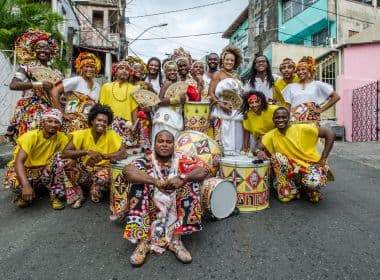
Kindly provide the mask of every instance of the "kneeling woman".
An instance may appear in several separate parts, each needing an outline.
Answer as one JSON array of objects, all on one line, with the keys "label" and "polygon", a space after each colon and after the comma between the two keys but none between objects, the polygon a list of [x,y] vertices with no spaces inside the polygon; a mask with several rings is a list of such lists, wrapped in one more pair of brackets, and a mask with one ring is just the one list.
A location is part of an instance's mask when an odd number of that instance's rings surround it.
[{"label": "kneeling woman", "polygon": [[123,237],[138,245],[129,260],[133,266],[140,266],[145,262],[146,256],[150,251],[162,254],[166,248],[173,252],[182,263],[190,263],[192,259],[191,255],[181,242],[181,235],[188,234],[201,230],[201,210],[199,188],[199,183],[209,174],[209,170],[201,165],[200,161],[195,158],[191,154],[174,152],[174,136],[169,131],[163,130],[158,132],[154,140],[154,153],[135,160],[124,168],[123,173],[126,181],[130,183],[129,196],[129,211],[127,215],[127,223]]}]

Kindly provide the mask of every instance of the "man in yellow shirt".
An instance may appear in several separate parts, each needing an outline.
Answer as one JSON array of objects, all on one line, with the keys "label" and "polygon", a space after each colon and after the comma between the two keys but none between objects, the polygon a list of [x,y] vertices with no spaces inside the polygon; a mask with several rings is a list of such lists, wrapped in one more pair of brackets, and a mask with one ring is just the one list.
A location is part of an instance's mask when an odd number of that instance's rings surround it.
[{"label": "man in yellow shirt", "polygon": [[126,61],[121,61],[113,65],[113,76],[115,76],[116,80],[112,82],[103,84],[103,85],[100,91],[100,95],[99,104],[108,105],[112,110],[114,114],[112,125],[112,130],[119,134],[123,139],[123,143],[129,146],[136,146],[138,139],[138,135],[132,131],[133,122],[134,124],[137,119],[137,111],[138,105],[132,95],[132,93],[138,89],[134,85],[128,82],[130,68]]},{"label": "man in yellow shirt", "polygon": [[42,128],[29,131],[18,138],[14,153],[13,160],[8,163],[8,169],[5,176],[5,186],[12,189],[16,194],[13,202],[18,206],[22,208],[30,205],[35,197],[35,189],[45,187],[49,190],[52,208],[56,210],[62,209],[65,207],[59,199],[65,197],[65,191],[64,186],[60,183],[63,179],[59,166],[55,164],[55,160],[59,152],[63,150],[68,141],[67,136],[63,133],[58,131],[62,124],[62,113],[56,109],[46,109],[42,115]]},{"label": "man in yellow shirt", "polygon": [[[334,132],[328,129],[318,127],[313,124],[289,124],[290,117],[289,112],[285,107],[279,107],[273,114],[273,121],[276,127],[272,130],[263,136],[257,150],[255,151],[259,159],[267,159],[269,154],[271,157],[271,162],[274,173],[274,180],[273,185],[277,192],[279,200],[283,202],[287,202],[299,197],[299,192],[304,193],[309,201],[314,202],[319,202],[320,198],[320,188],[326,186],[328,167],[326,163],[327,158],[333,146],[335,136]],[[325,145],[321,156],[317,150],[317,143],[319,137],[325,139]]]},{"label": "man in yellow shirt", "polygon": [[289,58],[284,58],[279,68],[282,75],[282,77],[276,80],[275,84],[274,85],[274,91],[273,96],[274,100],[278,103],[279,106],[286,107],[286,104],[282,94],[282,90],[289,84],[298,82],[299,80],[298,76],[295,73],[295,68],[296,64],[293,60]]},{"label": "man in yellow shirt", "polygon": [[[110,160],[119,160],[125,156],[125,149],[122,143],[122,138],[115,132],[106,128],[112,123],[113,117],[113,113],[109,106],[97,104],[90,111],[88,115],[88,122],[90,128],[83,130],[73,132],[69,134],[69,142],[62,153],[62,159],[76,159],[73,163],[65,166],[65,181],[67,184],[66,188],[71,189],[80,190],[82,186],[88,186],[90,192],[91,200],[96,203],[100,202],[102,195],[102,191],[107,190],[111,182]],[[75,195],[74,208],[80,207],[82,200],[82,195]]]}]

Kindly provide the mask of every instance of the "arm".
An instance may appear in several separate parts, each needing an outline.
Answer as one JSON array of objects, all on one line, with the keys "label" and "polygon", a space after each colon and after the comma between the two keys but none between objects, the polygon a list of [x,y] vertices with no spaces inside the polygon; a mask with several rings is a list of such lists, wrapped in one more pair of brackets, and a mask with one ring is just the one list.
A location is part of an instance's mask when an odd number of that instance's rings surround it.
[{"label": "arm", "polygon": [[51,100],[52,98],[52,103],[53,107],[58,109],[62,111],[63,111],[63,109],[60,102],[60,96],[64,91],[63,83],[61,82],[54,87],[52,89],[50,92]]},{"label": "arm", "polygon": [[62,152],[62,158],[67,159],[67,158],[74,159],[88,155],[90,155],[91,152],[96,153],[98,152],[96,152],[88,150],[76,150],[74,145],[72,139],[71,139]]},{"label": "arm", "polygon": [[326,111],[327,110],[335,104],[340,100],[340,96],[334,91],[330,96],[327,103],[322,107],[321,108],[320,107],[321,113]]},{"label": "arm", "polygon": [[121,145],[120,149],[116,152],[107,154],[103,154],[102,153],[103,159],[108,160],[119,160],[125,158],[126,158],[126,150],[124,146],[125,145]]},{"label": "arm", "polygon": [[324,149],[323,149],[320,160],[317,162],[317,166],[318,165],[324,166],[326,164],[326,160],[333,146],[335,138],[335,134],[332,130],[325,128],[321,128],[318,128],[318,137],[323,138],[325,141]]},{"label": "arm", "polygon": [[213,78],[210,83],[208,93],[211,103],[220,108],[226,113],[230,115],[232,111],[230,107],[222,102],[216,97],[215,92],[217,84],[220,82],[220,75],[218,72],[214,74]]},{"label": "arm", "polygon": [[23,90],[21,91],[28,90],[34,88],[41,88],[48,92],[52,89],[53,85],[53,84],[47,81],[30,81],[30,79],[27,75],[24,69],[20,68],[16,73],[16,75],[12,80],[9,86],[10,90]]},{"label": "arm", "polygon": [[152,177],[147,174],[136,167],[131,165],[126,165],[123,169],[123,175],[125,180],[130,183],[132,183],[154,185],[161,191],[165,193],[167,193],[166,187],[167,183],[167,181],[159,180]]},{"label": "arm", "polygon": [[171,189],[177,189],[183,186],[188,182],[196,182],[201,181],[207,177],[209,173],[209,170],[203,167],[198,166],[193,169],[188,173],[186,175],[186,179],[182,179],[181,180],[180,175],[178,175],[168,180],[168,188]]},{"label": "arm", "polygon": [[26,172],[24,164],[28,156],[24,150],[20,147],[20,149],[16,157],[15,164],[15,171],[18,179],[22,188],[22,198],[26,201],[31,201],[35,195],[32,187],[29,182],[27,178]]},{"label": "arm", "polygon": [[250,132],[244,129],[243,132],[243,151],[248,152],[250,148]]},{"label": "arm", "polygon": [[255,153],[258,158],[258,159],[263,160],[267,160],[270,158],[267,156],[271,154],[267,151],[260,138],[258,138],[257,141],[256,145],[254,149],[254,155]]}]

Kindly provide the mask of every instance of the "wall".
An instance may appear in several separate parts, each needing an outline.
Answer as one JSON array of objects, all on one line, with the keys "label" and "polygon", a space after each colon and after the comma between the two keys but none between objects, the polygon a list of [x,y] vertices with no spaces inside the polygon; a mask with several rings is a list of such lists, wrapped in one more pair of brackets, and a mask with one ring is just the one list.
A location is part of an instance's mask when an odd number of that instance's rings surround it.
[{"label": "wall", "polygon": [[239,74],[241,74],[245,72],[249,66],[249,61],[250,55],[248,47],[248,39],[249,33],[247,29],[248,27],[248,17],[231,36],[229,41],[229,45],[230,44],[234,45],[240,49],[243,56],[243,62],[239,68]]},{"label": "wall", "polygon": [[[65,21],[61,24],[59,25],[58,29],[64,38],[64,39],[67,43],[68,40],[68,28],[72,28],[79,31],[80,27],[79,22],[75,14],[71,5],[68,0],[60,0],[62,1],[53,0],[52,3],[52,9],[55,13],[56,12],[65,18]],[[73,44],[78,46],[79,42],[79,32],[77,32],[73,37]]]}]

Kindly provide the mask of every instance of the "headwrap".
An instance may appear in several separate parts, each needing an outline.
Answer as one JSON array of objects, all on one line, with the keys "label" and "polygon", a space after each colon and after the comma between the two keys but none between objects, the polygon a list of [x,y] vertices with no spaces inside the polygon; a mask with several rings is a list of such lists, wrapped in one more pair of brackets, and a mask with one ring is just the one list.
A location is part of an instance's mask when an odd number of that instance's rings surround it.
[{"label": "headwrap", "polygon": [[76,71],[79,74],[84,65],[91,64],[93,64],[95,67],[95,72],[97,75],[100,71],[101,67],[101,62],[100,60],[95,54],[87,52],[81,52],[75,60],[74,63]]},{"label": "headwrap", "polygon": [[171,55],[171,60],[172,60],[178,63],[181,60],[186,60],[190,66],[192,63],[192,59],[190,53],[185,51],[182,47],[179,48],[174,50],[174,52],[172,56]]},{"label": "headwrap", "polygon": [[62,124],[62,112],[60,110],[52,108],[48,108],[50,109],[46,109],[42,114],[42,120],[46,120],[48,118],[53,118],[59,121],[60,124]]},{"label": "headwrap", "polygon": [[15,42],[15,49],[17,57],[20,63],[24,63],[28,61],[37,59],[35,50],[36,44],[40,41],[45,41],[48,43],[50,50],[50,59],[54,58],[58,53],[59,48],[55,40],[51,35],[51,34],[39,29],[29,29],[23,33]]},{"label": "headwrap", "polygon": [[298,63],[296,67],[296,72],[300,67],[304,67],[308,69],[311,73],[311,75],[314,75],[316,70],[316,64],[314,58],[313,58],[310,56],[305,56],[301,58],[301,59]]},{"label": "headwrap", "polygon": [[[144,75],[146,75],[148,72],[147,66],[146,65],[142,59],[136,56],[127,56],[125,60],[129,66],[130,69],[133,70],[134,65],[139,64],[142,66],[143,74]],[[131,71],[131,76],[133,76],[133,71]]]},{"label": "headwrap", "polygon": [[280,71],[286,64],[289,64],[293,66],[295,69],[296,65],[295,62],[290,58],[284,58],[279,67]]},{"label": "headwrap", "polygon": [[191,66],[191,68],[193,68],[195,64],[203,64],[201,65],[205,66],[205,63],[203,61],[199,60],[195,60],[195,62],[194,60]]},{"label": "headwrap", "polygon": [[253,94],[249,96],[248,101],[248,102],[255,101],[258,99],[257,95],[255,94]]},{"label": "headwrap", "polygon": [[126,66],[129,70],[130,68],[130,67],[127,61],[123,60],[121,61],[112,63],[112,76],[115,77],[116,77],[116,73],[119,67],[122,65]]},{"label": "headwrap", "polygon": [[166,62],[165,63],[163,66],[164,71],[165,73],[170,69],[176,69],[174,70],[178,71],[178,67],[175,61],[170,60]]}]

